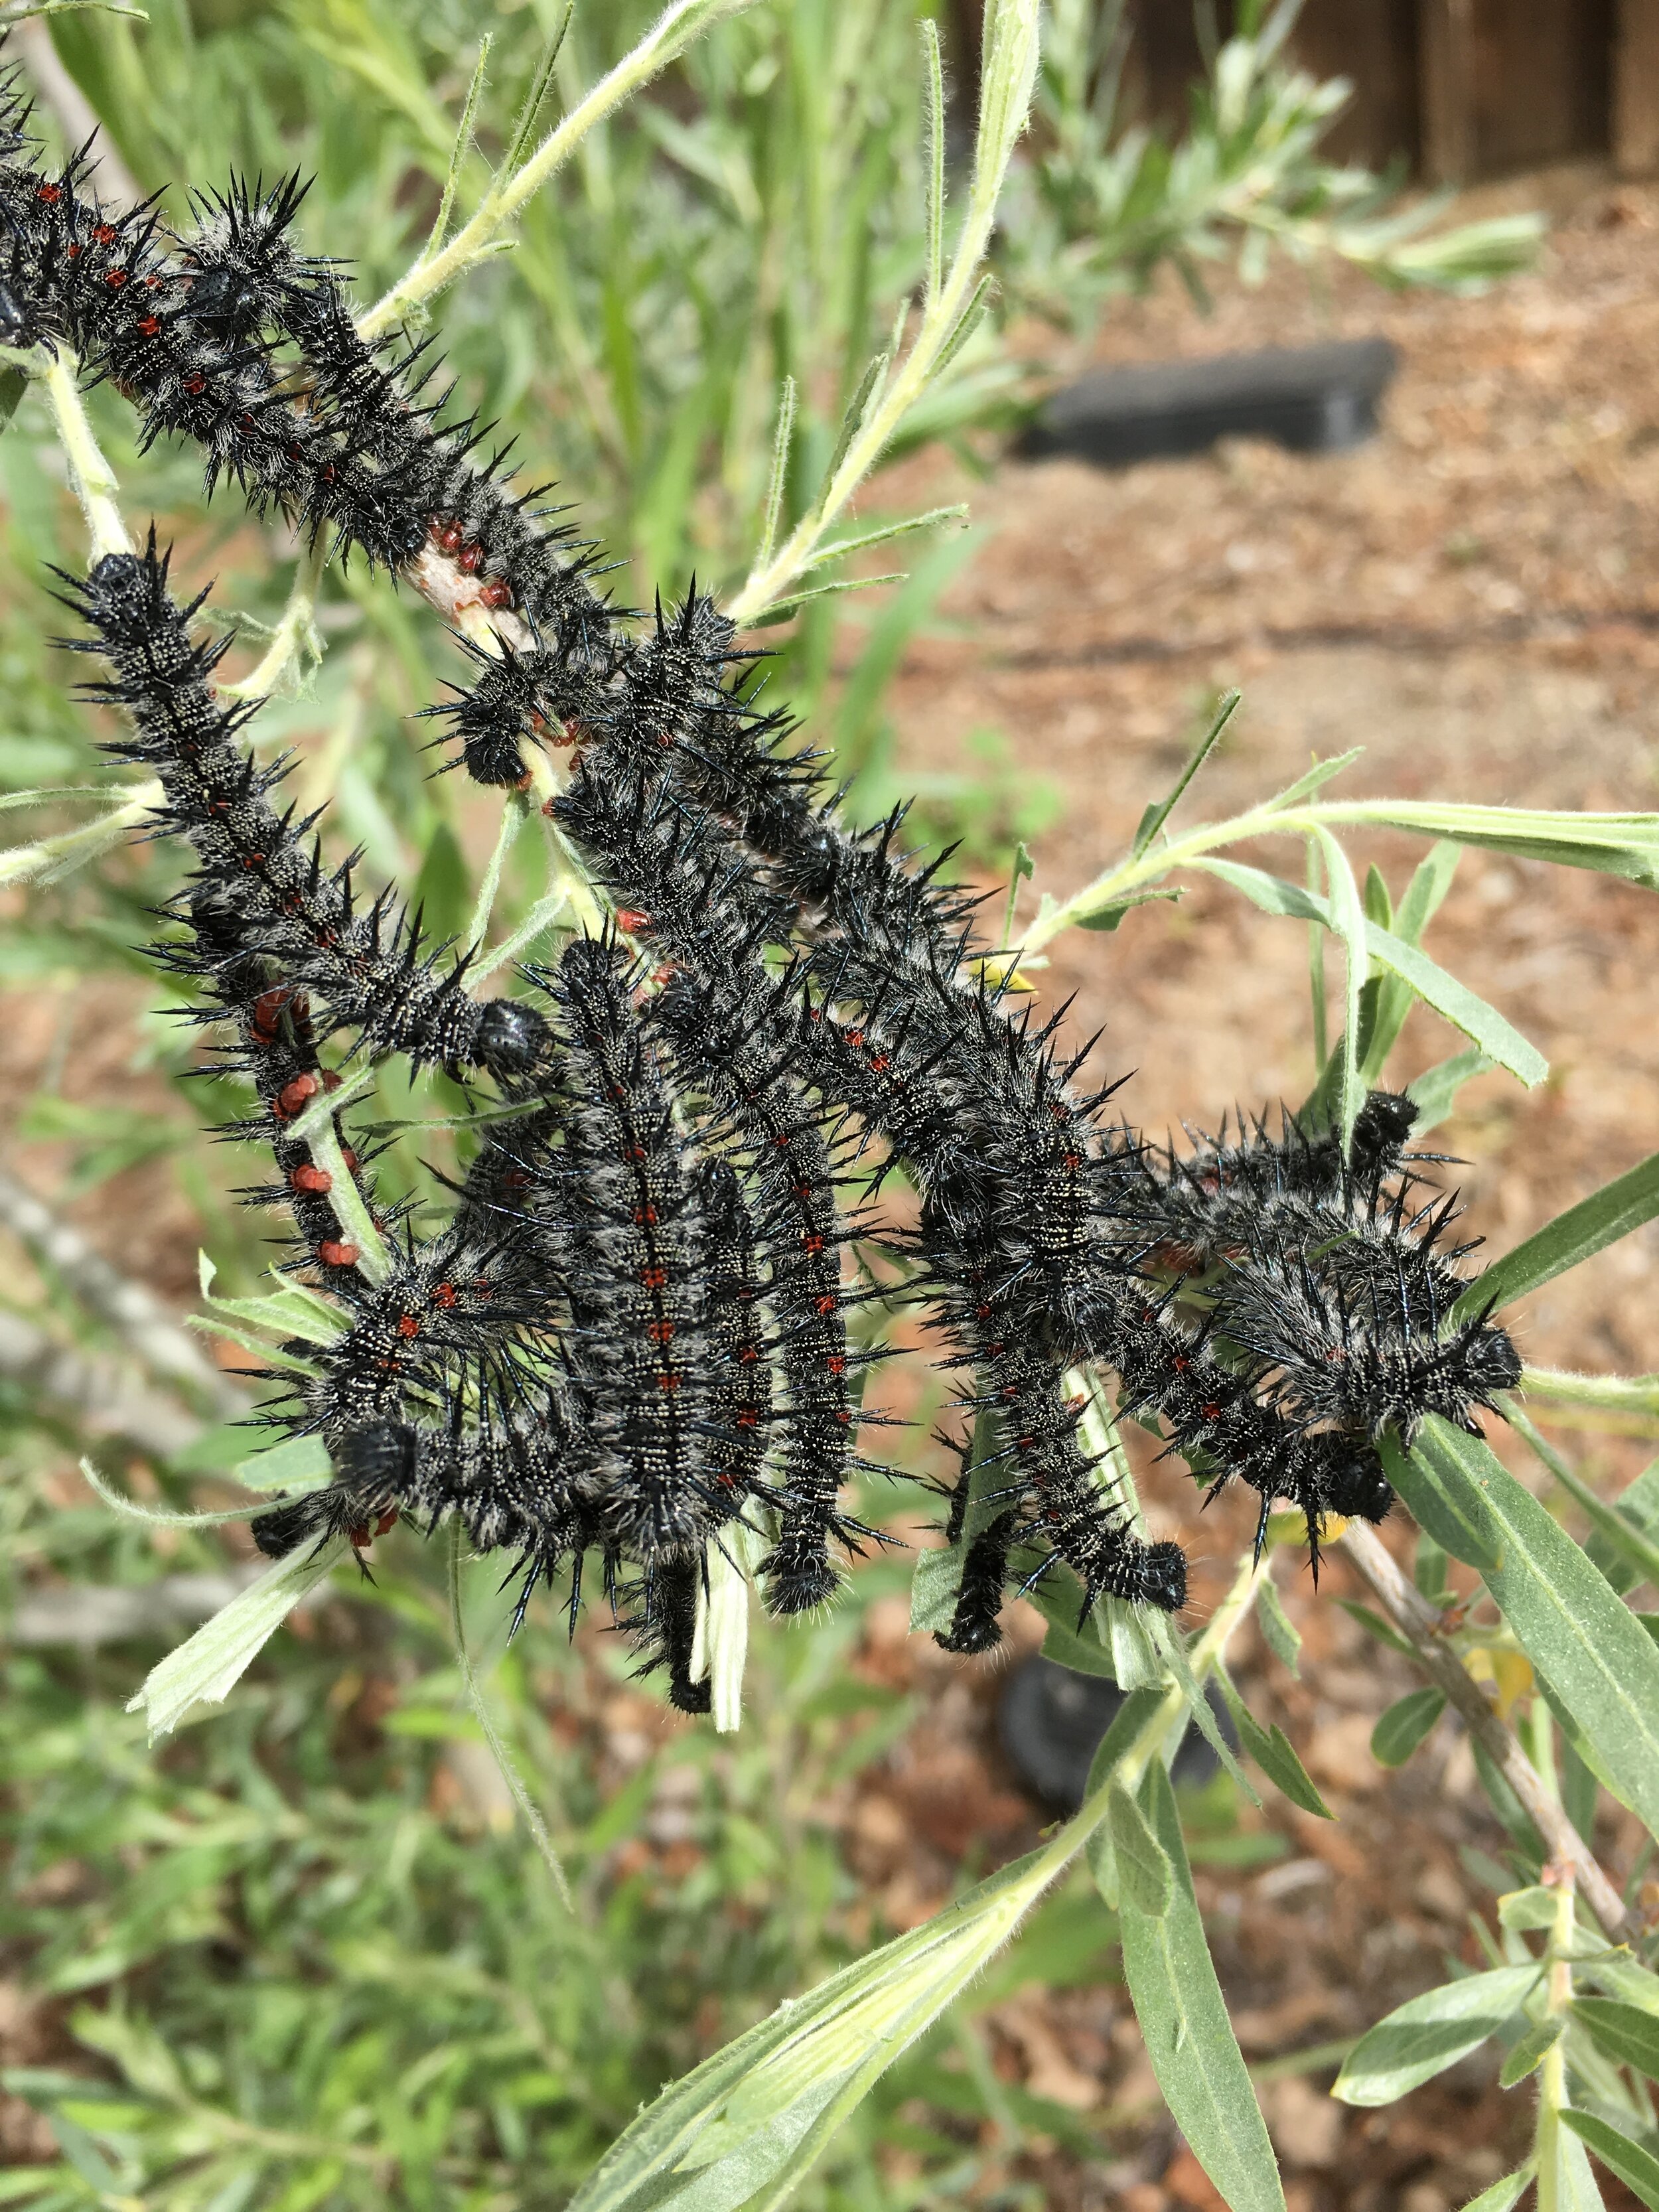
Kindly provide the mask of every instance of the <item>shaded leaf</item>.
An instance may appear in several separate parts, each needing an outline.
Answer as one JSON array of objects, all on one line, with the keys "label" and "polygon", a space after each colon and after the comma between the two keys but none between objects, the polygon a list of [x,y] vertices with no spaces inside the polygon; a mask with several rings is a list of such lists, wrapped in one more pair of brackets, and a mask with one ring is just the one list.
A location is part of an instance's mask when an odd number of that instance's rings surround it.
[{"label": "shaded leaf", "polygon": [[1509,2212],[1534,2178],[1534,2161],[1528,2160],[1525,2165],[1492,2184],[1462,2208],[1462,2212]]},{"label": "shaded leaf", "polygon": [[1121,1900],[1142,1915],[1160,1918],[1170,1910],[1174,1887],[1174,1872],[1169,1857],[1147,1824],[1133,1798],[1118,1784],[1113,1784],[1109,1797],[1107,1822],[1115,1856]]},{"label": "shaded leaf", "polygon": [[1650,2079],[1659,2081],[1659,2017],[1638,2007],[1611,1998],[1583,1996],[1576,1999],[1574,2009],[1600,2047],[1621,2063],[1632,2066]]},{"label": "shaded leaf", "polygon": [[1193,1888],[1172,1790],[1162,1761],[1153,1761],[1142,1786],[1139,1806],[1172,1870],[1173,1889],[1168,1909],[1157,1916],[1142,1911],[1125,1894],[1119,1904],[1125,1971],[1150,2063],[1174,2119],[1206,2172],[1234,2212],[1281,2212],[1285,2201],[1271,2145],[1217,1980]]},{"label": "shaded leaf", "polygon": [[1499,2072],[1499,2087],[1507,2090],[1516,2086],[1533,2073],[1565,2031],[1565,2018],[1557,2014],[1533,2026],[1521,2037],[1506,2055]]},{"label": "shaded leaf", "polygon": [[1371,1735],[1370,1747],[1373,1755],[1383,1766],[1396,1767],[1404,1764],[1426,1737],[1446,1705],[1444,1693],[1430,1686],[1408,1693],[1391,1705],[1380,1717]]},{"label": "shaded leaf", "polygon": [[1289,1739],[1277,1723],[1265,1729],[1251,1713],[1224,1668],[1217,1667],[1218,1679],[1246,1752],[1291,1802],[1316,1817],[1333,1818]]},{"label": "shaded leaf", "polygon": [[1537,1500],[1510,1474],[1484,1442],[1431,1416],[1409,1459],[1412,1487],[1403,1494],[1414,1513],[1418,1498],[1437,1492],[1459,1525],[1472,1525],[1501,1554],[1499,1565],[1480,1569],[1487,1586],[1537,1670],[1575,1723],[1607,1785],[1652,1830],[1659,1830],[1659,1650],[1584,1554]]},{"label": "shaded leaf", "polygon": [[1382,1439],[1380,1449],[1386,1474],[1420,1526],[1451,1556],[1480,1571],[1498,1569],[1502,1555],[1496,1525],[1477,1497],[1472,1498],[1462,1486],[1449,1494],[1444,1486],[1425,1478],[1413,1462],[1415,1455],[1403,1453],[1391,1431]]}]

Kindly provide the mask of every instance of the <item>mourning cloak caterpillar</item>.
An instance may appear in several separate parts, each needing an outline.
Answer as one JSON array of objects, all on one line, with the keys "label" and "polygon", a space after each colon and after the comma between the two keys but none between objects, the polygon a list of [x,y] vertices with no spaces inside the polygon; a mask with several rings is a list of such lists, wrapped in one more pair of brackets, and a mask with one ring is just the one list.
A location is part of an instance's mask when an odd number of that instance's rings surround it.
[{"label": "mourning cloak caterpillar", "polygon": [[[1212,1487],[1232,1478],[1301,1507],[1313,1546],[1325,1513],[1387,1510],[1376,1438],[1439,1411],[1468,1422],[1519,1373],[1512,1346],[1489,1318],[1451,1322],[1462,1286],[1449,1205],[1417,1195],[1407,1103],[1379,1092],[1364,1104],[1346,1157],[1334,1136],[1256,1126],[1176,1159],[1108,1122],[1051,1021],[1034,1023],[973,936],[974,901],[902,848],[904,811],[854,833],[781,715],[766,711],[727,618],[700,592],[635,627],[591,588],[588,556],[509,490],[501,457],[475,466],[476,425],[443,427],[423,352],[362,340],[335,266],[295,246],[298,180],[197,200],[197,228],[170,241],[147,210],[112,218],[86,196],[78,160],[55,178],[27,165],[15,100],[1,117],[0,200],[9,229],[0,323],[75,349],[135,402],[147,436],[185,434],[248,497],[397,569],[447,613],[482,607],[499,639],[448,706],[458,763],[482,783],[520,783],[528,747],[564,748],[573,771],[552,811],[617,905],[618,940],[578,940],[538,979],[542,1001],[473,1000],[465,966],[386,897],[364,906],[301,823],[270,803],[284,770],[252,763],[210,683],[222,649],[193,645],[157,554],[106,559],[75,592],[135,732],[118,750],[161,778],[161,828],[189,838],[198,864],[165,958],[195,981],[260,1104],[243,1131],[269,1144],[302,1247],[342,1303],[344,1330],[274,1418],[325,1436],[339,1480],[262,1523],[262,1542],[456,1511],[479,1547],[514,1550],[528,1593],[568,1560],[574,1607],[589,1551],[676,1703],[707,1699],[690,1673],[700,1575],[725,1521],[750,1511],[772,1528],[762,1581],[775,1611],[805,1610],[835,1589],[833,1551],[868,1535],[842,1502],[862,1421],[844,1252],[869,1221],[840,1202],[854,1162],[872,1190],[896,1163],[922,1201],[905,1251],[964,1380],[959,1404],[992,1437],[990,1518],[948,1531],[966,1547],[950,1648],[988,1649],[1004,1590],[1066,1564],[1084,1593],[1175,1609],[1186,1595],[1179,1547],[1143,1540],[1082,1442],[1066,1370],[1093,1363]],[[290,1128],[332,1079],[318,1050],[333,1036],[484,1080],[526,1111],[483,1146],[448,1224],[429,1234],[372,1214],[391,1261],[370,1280],[335,1203],[362,1217]]]},{"label": "mourning cloak caterpillar", "polygon": [[186,625],[201,601],[179,610],[169,598],[167,561],[156,556],[153,532],[146,556],[106,555],[72,599],[95,633],[95,641],[68,641],[71,650],[100,652],[115,668],[115,680],[88,685],[86,696],[127,708],[135,734],[106,747],[117,757],[143,765],[161,779],[166,804],[154,819],[156,832],[185,836],[198,857],[197,891],[234,919],[240,949],[269,961],[286,988],[325,1006],[333,1024],[357,1029],[368,1049],[520,1079],[532,1071],[543,1043],[543,1024],[528,1006],[473,1001],[465,993],[465,963],[424,946],[421,925],[382,896],[364,910],[353,895],[351,862],[326,873],[308,821],[277,812],[268,801],[288,772],[283,760],[261,769],[235,740],[253,709],[226,710],[209,682],[230,641],[192,644]]}]

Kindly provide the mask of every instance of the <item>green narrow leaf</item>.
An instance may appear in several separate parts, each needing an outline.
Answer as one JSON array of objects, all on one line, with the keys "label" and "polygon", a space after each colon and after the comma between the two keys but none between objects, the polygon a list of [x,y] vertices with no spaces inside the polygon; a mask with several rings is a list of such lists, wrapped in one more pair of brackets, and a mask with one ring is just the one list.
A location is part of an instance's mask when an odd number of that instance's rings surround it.
[{"label": "green narrow leaf", "polygon": [[1127,914],[1138,908],[1152,902],[1179,902],[1182,894],[1179,887],[1160,887],[1132,892],[1102,908],[1076,917],[1075,926],[1088,931],[1104,933],[1115,932]]},{"label": "green narrow leaf", "polygon": [[1477,1048],[1470,1048],[1436,1064],[1407,1085],[1407,1094],[1419,1108],[1413,1135],[1419,1137],[1441,1124],[1449,1115],[1461,1088],[1468,1082],[1492,1069],[1496,1064]]},{"label": "green narrow leaf", "polygon": [[1303,1638],[1285,1613],[1281,1598],[1270,1574],[1263,1577],[1258,1586],[1256,1608],[1257,1623],[1269,1648],[1293,1676],[1299,1676],[1299,1655]]},{"label": "green narrow leaf", "polygon": [[1217,1663],[1216,1675],[1246,1752],[1289,1800],[1310,1814],[1326,1819],[1334,1818],[1285,1734],[1277,1723],[1265,1729],[1251,1713],[1224,1668]]},{"label": "green narrow leaf", "polygon": [[951,335],[940,348],[932,374],[932,381],[941,380],[948,369],[975,334],[988,310],[995,286],[995,279],[988,273],[981,280]]},{"label": "green narrow leaf", "polygon": [[1489,1305],[1503,1306],[1533,1291],[1659,1216],[1659,1153],[1655,1154],[1552,1220],[1472,1282],[1459,1299],[1453,1316],[1459,1318]]},{"label": "green narrow leaf", "polygon": [[1626,2185],[1651,2212],[1659,2212],[1659,2159],[1601,2117],[1568,2108],[1560,2113],[1560,2121],[1592,2149],[1611,2172]]},{"label": "green narrow leaf", "polygon": [[1370,2108],[1389,2104],[1455,2063],[1498,2030],[1517,2011],[1540,1977],[1541,1966],[1503,1967],[1444,1984],[1399,2007],[1365,2034],[1345,2062],[1331,2094],[1350,2105]]},{"label": "green narrow leaf", "polygon": [[923,47],[926,135],[926,189],[924,210],[927,242],[926,300],[931,301],[938,297],[943,280],[945,130],[942,62],[938,25],[931,19],[925,19],[920,27]]},{"label": "green narrow leaf", "polygon": [[1528,1088],[1534,1087],[1549,1073],[1547,1060],[1507,1019],[1467,987],[1405,939],[1373,924],[1367,927],[1367,942],[1371,957],[1409,986],[1415,994],[1467,1036],[1492,1061],[1506,1069]]},{"label": "green narrow leaf", "polygon": [[1189,1717],[1221,1765],[1253,1805],[1262,1802],[1240,1764],[1231,1744],[1222,1732],[1206,1693],[1194,1675],[1182,1636],[1163,1614],[1153,1614],[1146,1625],[1160,1658],[1181,1690]]},{"label": "green narrow leaf", "polygon": [[1125,1972],[1151,2065],[1176,2124],[1232,2212],[1281,2212],[1285,2202],[1273,2151],[1210,1959],[1168,1775],[1160,1759],[1153,1761],[1141,1786],[1141,1811],[1172,1872],[1170,1906],[1159,1915],[1145,1912],[1125,1891],[1119,1905]]},{"label": "green narrow leaf", "polygon": [[[1540,2165],[1538,2194],[1552,2212],[1603,2212],[1603,2201],[1585,2149],[1576,2129],[1559,2124],[1553,2130],[1553,2141],[1542,2155],[1549,2163]],[[1560,2123],[1571,2122],[1577,2116],[1565,2108],[1558,2113]]]},{"label": "green narrow leaf", "polygon": [[929,1922],[834,1975],[805,1997],[784,2005],[665,2090],[628,2126],[571,2202],[575,2212],[770,2212],[787,2200],[835,2131],[889,2066],[981,1970],[1059,1871],[1064,1859],[1042,1851],[1016,1862]]},{"label": "green narrow leaf", "polygon": [[[1364,922],[1365,948],[1370,958],[1403,980],[1423,1001],[1465,1035],[1490,1059],[1532,1088],[1547,1074],[1549,1066],[1541,1054],[1498,1011],[1402,938],[1370,922]],[[1319,922],[1335,932],[1336,923],[1328,901],[1300,886],[1241,863],[1206,856],[1190,864],[1231,884],[1265,912]]]},{"label": "green narrow leaf", "polygon": [[1346,1157],[1364,1094],[1359,1083],[1361,1023],[1369,963],[1367,938],[1374,925],[1368,924],[1358,884],[1345,850],[1332,834],[1322,830],[1317,834],[1325,864],[1331,925],[1342,943],[1344,956],[1343,1019],[1341,1037],[1335,1054],[1334,1121]]},{"label": "green narrow leaf", "polygon": [[1206,732],[1193,751],[1171,791],[1164,799],[1151,804],[1143,814],[1132,848],[1133,857],[1139,858],[1152,842],[1176,805],[1215,749],[1242,700],[1242,693],[1236,689],[1222,693]]},{"label": "green narrow leaf", "polygon": [[[1458,846],[1441,840],[1415,871],[1397,917],[1388,910],[1386,885],[1373,868],[1379,895],[1374,901],[1368,877],[1366,906],[1367,920],[1394,933],[1405,944],[1419,947],[1426,925],[1443,900],[1462,854]],[[1397,975],[1386,972],[1370,979],[1373,993],[1370,1024],[1360,1077],[1367,1089],[1376,1086],[1416,997],[1411,986]]]},{"label": "green narrow leaf", "polygon": [[1539,1502],[1510,1474],[1484,1442],[1431,1415],[1410,1456],[1407,1503],[1415,1513],[1419,1498],[1436,1492],[1459,1524],[1475,1525],[1501,1554],[1498,1564],[1480,1570],[1494,1599],[1538,1670],[1576,1723],[1608,1785],[1652,1832],[1659,1832],[1659,1650],[1584,1554]]},{"label": "green narrow leaf", "polygon": [[1553,2015],[1529,2028],[1510,2050],[1499,2070],[1499,2087],[1506,2090],[1516,2086],[1534,2072],[1564,2032],[1565,2022],[1561,2015]]},{"label": "green narrow leaf", "polygon": [[967,505],[959,503],[932,509],[834,539],[821,547],[803,564],[802,574],[811,574],[841,557],[952,521],[965,523],[969,516]]},{"label": "green narrow leaf", "polygon": [[890,367],[890,356],[884,351],[872,357],[857,389],[844,414],[835,447],[823,480],[825,488],[831,484],[860,428]]},{"label": "green narrow leaf", "polygon": [[1534,2164],[1529,2160],[1525,2165],[1492,2184],[1462,2208],[1462,2212],[1509,2212],[1534,2179]]},{"label": "green narrow leaf", "polygon": [[1316,762],[1304,775],[1266,802],[1265,811],[1283,811],[1312,794],[1356,762],[1363,754],[1364,747],[1357,747],[1325,761]]},{"label": "green narrow leaf", "polygon": [[1632,2066],[1650,2079],[1659,2081],[1659,2017],[1640,2008],[1615,1999],[1583,1996],[1575,2000],[1574,2014],[1583,2021],[1598,2045],[1620,2063]]},{"label": "green narrow leaf", "polygon": [[1363,803],[1363,818],[1369,823],[1450,839],[1461,843],[1620,875],[1651,888],[1659,888],[1659,815],[1516,809],[1448,803],[1385,800]]},{"label": "green narrow leaf", "polygon": [[1410,1692],[1389,1708],[1377,1721],[1370,1740],[1371,1753],[1380,1765],[1392,1768],[1403,1765],[1427,1736],[1446,1705],[1444,1693],[1431,1686]]},{"label": "green narrow leaf", "polygon": [[511,178],[521,165],[529,146],[536,122],[553,79],[554,71],[574,11],[575,0],[566,0],[566,4],[546,40],[533,71],[499,173],[502,178]]},{"label": "green narrow leaf", "polygon": [[1384,878],[1374,863],[1368,866],[1363,896],[1363,904],[1366,919],[1385,928],[1390,927],[1394,921],[1392,901]]},{"label": "green narrow leaf", "polygon": [[1114,1783],[1109,1795],[1107,1823],[1115,1856],[1121,1898],[1141,1915],[1160,1919],[1169,1911],[1174,1893],[1174,1871],[1168,1856],[1147,1824],[1135,1800],[1119,1785]]},{"label": "green narrow leaf", "polygon": [[1416,1520],[1450,1556],[1482,1571],[1498,1567],[1501,1559],[1500,1539],[1492,1517],[1479,1497],[1461,1487],[1450,1493],[1426,1476],[1401,1449],[1392,1431],[1381,1438],[1380,1452],[1387,1474]]},{"label": "green narrow leaf", "polygon": [[[1644,1543],[1659,1536],[1659,1459],[1656,1459],[1622,1491],[1611,1508],[1625,1528]],[[1655,1579],[1650,1564],[1635,1559],[1620,1538],[1616,1543],[1601,1534],[1598,1528],[1587,1543],[1587,1553],[1622,1597],[1645,1578]]]},{"label": "green narrow leaf", "polygon": [[1416,1655],[1412,1645],[1380,1616],[1356,1601],[1338,1598],[1338,1605],[1376,1640],[1414,1662]]},{"label": "green narrow leaf", "polygon": [[1620,1565],[1631,1570],[1622,1586],[1607,1577],[1621,1595],[1640,1579],[1659,1584],[1659,1547],[1630,1516],[1623,1505],[1611,1506],[1592,1490],[1545,1438],[1518,1405],[1508,1401],[1506,1409],[1511,1425],[1522,1435],[1559,1485],[1583,1508],[1596,1533],[1586,1553],[1606,1575],[1595,1547],[1597,1540],[1616,1555]]},{"label": "green narrow leaf", "polygon": [[321,1543],[305,1542],[277,1562],[153,1669],[126,1709],[144,1711],[150,1740],[171,1732],[197,1703],[221,1703],[289,1612],[349,1555],[349,1547],[343,1536]]}]

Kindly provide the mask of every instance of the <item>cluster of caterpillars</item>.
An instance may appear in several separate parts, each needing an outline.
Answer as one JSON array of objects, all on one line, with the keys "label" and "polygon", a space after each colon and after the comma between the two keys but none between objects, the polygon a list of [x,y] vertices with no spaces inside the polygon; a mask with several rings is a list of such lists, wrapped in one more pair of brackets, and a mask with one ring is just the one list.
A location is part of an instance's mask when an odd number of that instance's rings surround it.
[{"label": "cluster of caterpillars", "polygon": [[[969,1425],[994,1442],[954,1486],[945,1533],[965,1553],[948,1649],[988,1649],[1006,1591],[1068,1568],[1085,1609],[1102,1595],[1176,1610],[1186,1596],[1181,1547],[1145,1540],[1084,1436],[1078,1371],[1116,1374],[1121,1402],[1215,1487],[1234,1479],[1304,1513],[1311,1545],[1328,1512],[1381,1518],[1389,1502],[1376,1443],[1436,1412],[1464,1424],[1519,1376],[1510,1340],[1487,1316],[1453,1321],[1462,1286],[1448,1207],[1424,1194],[1408,1153],[1410,1103],[1384,1092],[1365,1102],[1348,1149],[1287,1119],[1176,1157],[1144,1146],[1076,1085],[1080,1063],[1011,991],[973,933],[973,902],[901,848],[902,810],[872,831],[852,831],[782,716],[764,711],[731,625],[704,594],[641,620],[599,594],[591,557],[511,489],[502,459],[475,463],[476,425],[441,427],[421,349],[364,343],[336,269],[295,246],[295,185],[203,200],[190,234],[171,235],[148,209],[112,216],[87,194],[80,161],[51,175],[34,165],[15,98],[0,120],[0,325],[12,343],[65,343],[137,408],[145,434],[194,440],[216,482],[393,572],[448,611],[476,604],[497,631],[445,716],[456,764],[486,785],[521,786],[533,747],[560,748],[569,774],[549,809],[611,903],[616,924],[490,1000],[469,990],[468,964],[386,895],[365,902],[277,794],[285,767],[255,763],[212,676],[222,647],[196,642],[157,551],[106,556],[71,592],[112,675],[92,690],[131,720],[115,750],[161,778],[160,828],[189,841],[197,862],[159,956],[192,978],[196,1008],[254,1098],[239,1133],[267,1148],[293,1228],[293,1259],[336,1298],[347,1325],[269,1418],[326,1440],[336,1480],[255,1523],[269,1552],[410,1516],[459,1515],[473,1542],[519,1560],[521,1595],[568,1571],[573,1614],[590,1554],[679,1705],[703,1707],[692,1657],[700,1581],[738,1516],[765,1534],[760,1585],[775,1612],[809,1609],[834,1591],[838,1557],[872,1534],[848,1514],[870,1361],[848,1317],[876,1292],[848,1248],[882,1237],[945,1339]],[[343,1049],[446,1069],[492,1108],[449,1223],[432,1235],[384,1213],[329,1097]],[[866,1196],[896,1168],[917,1194],[916,1224],[902,1237],[872,1220]],[[367,1211],[392,1260],[371,1271],[349,1226]]]}]

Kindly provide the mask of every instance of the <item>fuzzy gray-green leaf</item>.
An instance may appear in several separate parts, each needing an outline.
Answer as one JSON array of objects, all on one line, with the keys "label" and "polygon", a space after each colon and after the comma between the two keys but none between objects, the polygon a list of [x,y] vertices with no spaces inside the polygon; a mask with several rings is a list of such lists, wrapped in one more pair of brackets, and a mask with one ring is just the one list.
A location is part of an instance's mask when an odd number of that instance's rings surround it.
[{"label": "fuzzy gray-green leaf", "polygon": [[1432,1491],[1460,1524],[1478,1528],[1498,1554],[1498,1565],[1481,1568],[1487,1587],[1527,1652],[1582,1732],[1609,1785],[1652,1832],[1659,1832],[1659,1650],[1580,1548],[1480,1440],[1431,1415],[1409,1458],[1411,1508]]},{"label": "fuzzy gray-green leaf", "polygon": [[1370,1742],[1372,1753],[1380,1765],[1391,1768],[1404,1765],[1427,1735],[1447,1703],[1443,1692],[1431,1687],[1411,1692],[1388,1708],[1376,1723]]},{"label": "fuzzy gray-green leaf", "polygon": [[1389,2104],[1455,2063],[1496,2032],[1517,2010],[1540,1977],[1537,1966],[1501,1967],[1443,1985],[1401,2006],[1366,2033],[1345,2062],[1331,2094],[1349,2104],[1369,2108]]},{"label": "fuzzy gray-green leaf", "polygon": [[1656,1153],[1552,1220],[1477,1278],[1461,1296],[1455,1312],[1460,1316],[1507,1304],[1533,1291],[1659,1216],[1659,1153]]},{"label": "fuzzy gray-green leaf", "polygon": [[1173,1871],[1173,1889],[1167,1910],[1156,1915],[1140,1909],[1121,1877],[1120,1913],[1125,1972],[1152,2070],[1177,2127],[1233,2212],[1283,2212],[1285,2200],[1267,2133],[1218,1986],[1193,1887],[1172,1790],[1162,1761],[1153,1761],[1142,1786],[1139,1808]]}]

